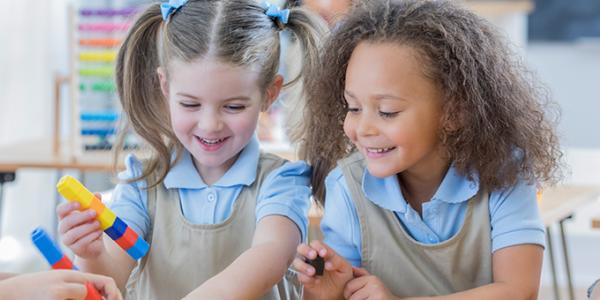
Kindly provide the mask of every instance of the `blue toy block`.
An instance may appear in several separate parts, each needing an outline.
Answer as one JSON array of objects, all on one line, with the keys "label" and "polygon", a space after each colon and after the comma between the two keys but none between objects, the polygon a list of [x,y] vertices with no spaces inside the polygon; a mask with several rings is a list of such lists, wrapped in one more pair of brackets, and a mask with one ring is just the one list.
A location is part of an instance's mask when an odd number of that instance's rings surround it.
[{"label": "blue toy block", "polygon": [[134,245],[134,246],[127,250],[127,253],[135,260],[137,260],[141,258],[147,253],[149,249],[149,245],[144,239],[140,238],[139,237]]},{"label": "blue toy block", "polygon": [[112,226],[106,229],[105,232],[106,233],[112,238],[110,239],[116,240],[120,238],[124,233],[125,232],[128,225],[122,221],[119,217],[116,217],[116,218]]},{"label": "blue toy block", "polygon": [[39,249],[42,254],[46,259],[50,265],[53,265],[63,258],[63,254],[62,252],[49,236],[43,229],[38,227],[31,234],[31,238],[36,247]]}]

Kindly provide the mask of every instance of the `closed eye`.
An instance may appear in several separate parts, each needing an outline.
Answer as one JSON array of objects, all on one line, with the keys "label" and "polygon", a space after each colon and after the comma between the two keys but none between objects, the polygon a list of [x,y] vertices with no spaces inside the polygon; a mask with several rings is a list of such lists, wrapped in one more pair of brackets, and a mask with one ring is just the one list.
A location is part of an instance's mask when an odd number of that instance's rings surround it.
[{"label": "closed eye", "polygon": [[200,104],[196,103],[192,103],[180,102],[179,105],[185,108],[193,108],[200,107]]},{"label": "closed eye", "polygon": [[388,118],[392,118],[396,116],[400,113],[400,111],[394,112],[384,112],[380,111],[379,114],[381,117]]},{"label": "closed eye", "polygon": [[225,108],[226,109],[230,111],[237,112],[243,111],[246,107],[245,105],[226,105]]}]

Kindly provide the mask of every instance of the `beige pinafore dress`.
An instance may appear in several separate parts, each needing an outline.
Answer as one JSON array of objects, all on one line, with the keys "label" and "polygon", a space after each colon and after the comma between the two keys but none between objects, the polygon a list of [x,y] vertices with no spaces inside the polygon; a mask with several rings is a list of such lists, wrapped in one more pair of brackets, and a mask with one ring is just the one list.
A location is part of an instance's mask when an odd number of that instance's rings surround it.
[{"label": "beige pinafore dress", "polygon": [[[148,209],[152,224],[152,228],[148,235],[151,246],[148,254],[142,258],[132,273],[127,286],[126,298],[145,300],[157,299],[162,300],[181,299],[207,280],[220,272],[233,262],[241,253],[250,248],[256,225],[255,215],[256,201],[261,183],[271,171],[283,165],[284,160],[274,155],[261,153],[259,160],[256,179],[252,185],[243,188],[235,203],[231,214],[223,223],[213,224],[192,224],[183,216],[178,189],[166,189],[162,183],[148,190]],[[301,288],[289,270],[284,279],[262,298],[271,300],[300,299]]]},{"label": "beige pinafore dress", "polygon": [[468,207],[462,227],[453,237],[439,244],[424,244],[413,239],[405,229],[393,211],[382,208],[368,199],[362,191],[362,177],[366,167],[363,156],[359,153],[355,153],[338,162],[348,185],[360,221],[361,245],[361,266],[381,279],[395,296],[406,297],[445,295],[492,283],[492,263],[491,242],[488,200],[488,193],[480,192],[468,201]]}]

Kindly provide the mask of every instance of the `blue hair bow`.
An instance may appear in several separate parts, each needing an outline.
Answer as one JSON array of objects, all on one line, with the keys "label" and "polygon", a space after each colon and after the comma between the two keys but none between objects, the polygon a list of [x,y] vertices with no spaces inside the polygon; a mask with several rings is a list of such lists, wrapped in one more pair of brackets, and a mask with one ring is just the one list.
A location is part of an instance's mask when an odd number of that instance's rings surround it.
[{"label": "blue hair bow", "polygon": [[161,11],[163,19],[163,20],[167,21],[171,15],[172,15],[185,4],[187,3],[187,0],[169,0],[169,2],[167,3],[161,3]]},{"label": "blue hair bow", "polygon": [[265,1],[264,3],[263,1],[263,6],[265,9],[265,14],[270,17],[274,19],[278,19],[282,24],[287,24],[289,19],[290,11],[289,9],[281,9],[277,6]]}]

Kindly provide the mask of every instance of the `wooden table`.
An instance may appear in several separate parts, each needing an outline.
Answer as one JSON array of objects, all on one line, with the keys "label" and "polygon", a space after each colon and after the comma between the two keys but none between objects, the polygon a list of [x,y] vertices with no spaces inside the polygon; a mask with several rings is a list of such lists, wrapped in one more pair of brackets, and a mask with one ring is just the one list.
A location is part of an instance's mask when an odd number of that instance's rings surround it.
[{"label": "wooden table", "polygon": [[41,140],[37,141],[27,141],[7,146],[0,146],[0,172],[13,172],[19,169],[26,168],[59,169],[75,169],[83,171],[111,171],[113,167],[112,162],[112,153],[108,151],[90,151],[78,156],[69,147],[69,143],[63,143],[57,153],[53,150],[50,140]]},{"label": "wooden table", "polygon": [[[3,191],[4,183],[14,181],[17,170],[26,168],[62,170],[77,170],[82,173],[91,171],[102,172],[111,172],[114,170],[113,161],[113,153],[110,151],[89,151],[78,154],[73,151],[73,146],[67,141],[60,143],[56,150],[51,139],[47,140],[38,140],[26,141],[7,146],[0,146],[0,226],[1,221],[3,202]],[[270,152],[291,160],[295,159],[295,155],[291,149],[280,146],[266,144],[263,150]],[[117,167],[119,169],[123,169],[122,158],[120,158]],[[60,201],[60,196],[56,195],[56,202]]]},{"label": "wooden table", "polygon": [[[45,169],[51,169],[60,171],[68,169],[77,170],[81,172],[98,171],[109,172],[113,170],[112,157],[112,153],[108,151],[91,151],[76,157],[74,152],[70,150],[70,145],[68,142],[62,143],[56,151],[53,146],[52,141],[49,139],[47,140],[26,141],[7,146],[0,146],[0,226],[1,221],[3,202],[3,191],[5,183],[13,181],[16,177],[17,170],[26,168]],[[55,199],[56,204],[61,199],[56,194]]]},{"label": "wooden table", "polygon": [[575,299],[571,273],[564,222],[571,218],[575,211],[579,208],[596,200],[600,195],[600,186],[587,186],[563,185],[543,190],[539,204],[542,220],[546,228],[547,242],[547,247],[553,280],[555,299],[560,299],[555,261],[554,257],[551,230],[552,225],[557,224],[559,225],[562,250],[563,252],[569,295],[569,299],[573,300]]}]

